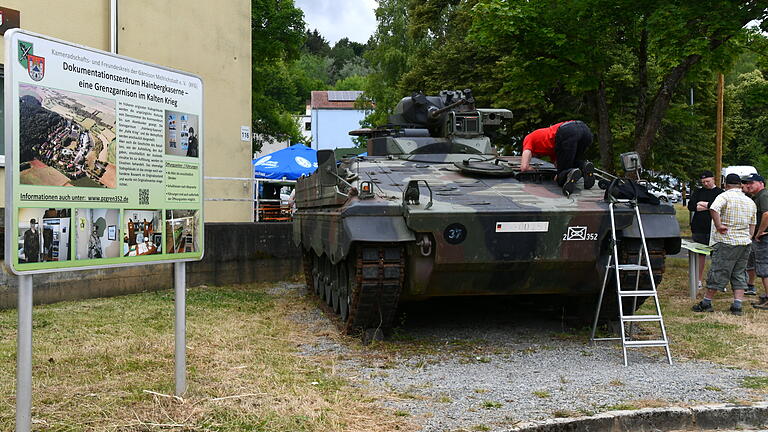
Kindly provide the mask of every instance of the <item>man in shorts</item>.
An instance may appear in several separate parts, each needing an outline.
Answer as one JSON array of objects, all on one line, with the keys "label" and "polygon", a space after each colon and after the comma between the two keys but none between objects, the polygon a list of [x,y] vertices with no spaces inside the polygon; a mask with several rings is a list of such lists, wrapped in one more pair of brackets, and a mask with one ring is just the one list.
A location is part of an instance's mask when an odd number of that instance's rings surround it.
[{"label": "man in shorts", "polygon": [[[709,208],[717,196],[721,194],[723,190],[715,185],[714,175],[712,171],[706,170],[701,173],[700,180],[702,187],[694,191],[688,203],[688,209],[692,213],[690,224],[693,241],[705,245],[709,245],[712,219],[709,212]],[[702,289],[702,280],[705,264],[706,256],[699,253],[697,257],[698,261],[698,287]]]},{"label": "man in shorts", "polygon": [[759,301],[753,304],[754,308],[768,310],[768,265],[768,229],[768,192],[765,188],[765,181],[763,177],[758,174],[754,173],[742,178],[743,186],[752,197],[756,205],[756,222],[757,228],[753,237],[753,241],[752,246],[754,258],[754,269],[756,276],[761,278],[764,290],[764,294],[760,296]]},{"label": "man in shorts", "polygon": [[717,290],[725,292],[727,285],[730,281],[734,299],[730,309],[731,313],[735,315],[742,315],[742,302],[747,283],[745,270],[755,226],[757,209],[755,203],[742,192],[741,178],[736,174],[729,174],[725,179],[726,190],[716,198],[709,209],[713,224],[711,233],[710,244],[713,248],[711,256],[712,260],[707,279],[707,290],[702,301],[693,306],[692,310],[696,312],[713,312],[712,300]]}]

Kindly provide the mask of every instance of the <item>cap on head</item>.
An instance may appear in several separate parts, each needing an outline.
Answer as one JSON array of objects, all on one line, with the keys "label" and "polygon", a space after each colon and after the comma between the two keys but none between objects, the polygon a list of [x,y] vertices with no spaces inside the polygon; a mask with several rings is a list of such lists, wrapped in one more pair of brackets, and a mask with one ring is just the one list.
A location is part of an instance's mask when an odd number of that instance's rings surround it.
[{"label": "cap on head", "polygon": [[745,176],[741,178],[742,183],[747,183],[755,181],[763,182],[764,183],[765,182],[764,178],[760,175],[756,173],[752,173],[750,174]]},{"label": "cap on head", "polygon": [[37,223],[36,221],[37,220],[33,218],[29,221],[31,222],[29,223],[33,225]]},{"label": "cap on head", "polygon": [[738,174],[733,173],[729,174],[725,177],[725,184],[730,185],[740,185],[741,183],[741,179]]},{"label": "cap on head", "polygon": [[700,178],[701,179],[709,178],[714,177],[714,176],[713,172],[709,170],[706,170],[701,173]]}]

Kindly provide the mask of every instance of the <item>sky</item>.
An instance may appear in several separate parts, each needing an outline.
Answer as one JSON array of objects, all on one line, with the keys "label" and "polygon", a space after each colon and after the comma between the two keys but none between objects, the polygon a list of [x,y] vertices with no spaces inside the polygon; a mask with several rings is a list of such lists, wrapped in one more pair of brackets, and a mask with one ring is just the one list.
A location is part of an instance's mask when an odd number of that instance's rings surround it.
[{"label": "sky", "polygon": [[355,42],[366,43],[375,30],[376,26],[374,11],[377,6],[377,0],[295,0],[295,6],[303,11],[307,29],[312,30],[317,29],[332,47],[340,39],[346,37]]}]

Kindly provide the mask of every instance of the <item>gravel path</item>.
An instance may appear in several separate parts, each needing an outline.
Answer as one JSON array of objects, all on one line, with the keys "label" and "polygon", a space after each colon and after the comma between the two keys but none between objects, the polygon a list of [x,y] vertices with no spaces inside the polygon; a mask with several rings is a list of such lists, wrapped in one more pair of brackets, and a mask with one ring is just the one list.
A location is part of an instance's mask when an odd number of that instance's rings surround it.
[{"label": "gravel path", "polygon": [[[674,365],[668,365],[662,350],[644,348],[629,350],[629,367],[624,367],[619,345],[608,341],[592,347],[586,333],[568,330],[555,311],[511,299],[460,299],[417,304],[404,308],[402,322],[392,339],[378,346],[363,348],[342,338],[319,336],[317,340],[299,347],[304,355],[331,355],[343,359],[336,372],[353,379],[353,384],[379,396],[379,403],[421,425],[423,431],[503,431],[521,422],[559,417],[581,416],[618,409],[762,400],[765,396],[741,387],[743,378],[750,376],[768,376],[766,372],[731,368],[706,362],[684,361],[674,357],[674,343],[672,347]],[[333,327],[325,314],[309,309],[293,315],[292,319],[308,324],[319,334],[318,330]]]}]

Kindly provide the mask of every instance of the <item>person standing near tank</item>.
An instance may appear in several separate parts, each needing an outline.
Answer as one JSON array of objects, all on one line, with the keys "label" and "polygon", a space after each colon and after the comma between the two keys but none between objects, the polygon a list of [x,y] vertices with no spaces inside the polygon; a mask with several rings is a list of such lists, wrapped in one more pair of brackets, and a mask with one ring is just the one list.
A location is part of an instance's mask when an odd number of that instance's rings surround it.
[{"label": "person standing near tank", "polygon": [[744,292],[747,287],[746,268],[756,221],[756,206],[753,200],[746,196],[742,191],[741,178],[736,174],[728,174],[725,180],[726,191],[717,196],[709,209],[712,219],[712,226],[710,244],[713,248],[711,256],[712,260],[707,279],[707,289],[703,299],[691,308],[696,312],[713,312],[712,300],[717,290],[724,292],[730,281],[734,299],[730,309],[731,313],[735,315],[742,315],[742,303]]},{"label": "person standing near tank", "polygon": [[763,177],[754,173],[742,178],[742,182],[749,195],[751,195],[757,207],[756,214],[756,222],[757,228],[753,237],[752,248],[754,256],[754,267],[756,276],[761,278],[764,290],[764,294],[760,296],[759,301],[753,305],[755,308],[768,310],[768,234],[768,201],[768,192],[765,188],[765,181]]},{"label": "person standing near tank", "polygon": [[525,172],[533,169],[530,164],[532,157],[537,156],[548,156],[556,166],[557,174],[555,179],[557,183],[563,190],[564,195],[568,196],[573,193],[577,181],[584,176],[584,189],[590,189],[594,184],[594,167],[592,163],[583,159],[586,149],[592,144],[593,138],[592,132],[584,122],[577,120],[571,120],[533,131],[524,138],[520,169]]},{"label": "person standing near tank", "polygon": [[[693,241],[704,245],[709,245],[710,239],[711,223],[712,219],[709,210],[716,197],[724,191],[715,185],[714,175],[712,171],[706,170],[700,174],[700,180],[702,187],[695,190],[691,196],[688,204],[688,208],[692,215],[690,222]],[[698,254],[697,258],[698,262],[698,288],[702,289],[702,279],[704,271],[706,256],[702,254]]]}]

